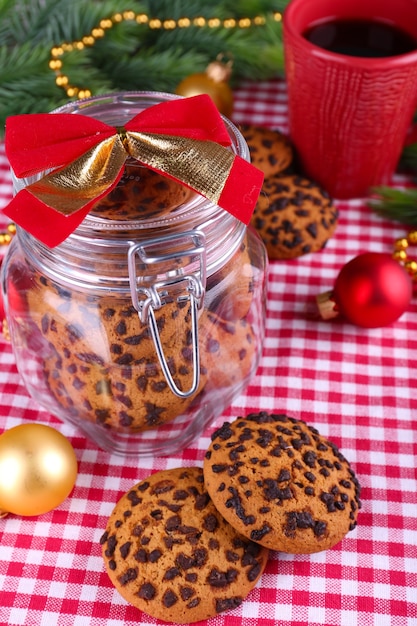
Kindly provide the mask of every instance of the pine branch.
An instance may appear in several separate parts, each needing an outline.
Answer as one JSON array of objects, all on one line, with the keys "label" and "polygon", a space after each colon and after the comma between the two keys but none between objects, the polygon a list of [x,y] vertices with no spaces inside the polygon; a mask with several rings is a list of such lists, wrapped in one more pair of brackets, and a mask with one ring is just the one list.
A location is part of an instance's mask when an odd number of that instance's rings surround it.
[{"label": "pine branch", "polygon": [[[413,188],[409,188],[401,190],[391,188],[387,186],[381,186],[373,190],[376,196],[370,200],[369,205],[376,213],[386,218],[413,226],[417,226],[417,189]],[[399,170],[404,171],[415,177],[417,183],[417,143],[413,143],[406,146],[403,150],[399,165]]]},{"label": "pine branch", "polygon": [[400,190],[384,186],[374,188],[375,198],[370,199],[369,206],[380,216],[412,226],[417,226],[417,189],[410,189]]},{"label": "pine branch", "polygon": [[[120,3],[113,0],[93,1],[77,0],[22,0],[13,1],[6,17],[3,36],[6,39],[0,38],[0,44],[6,43],[18,45],[30,40],[35,43],[43,43],[50,47],[61,42],[74,40],[90,32],[92,28],[96,26],[102,18],[110,16],[120,10]],[[129,0],[129,7],[133,10],[143,10],[143,5],[135,0]]]},{"label": "pine branch", "polygon": [[144,56],[138,56],[133,59],[123,59],[107,68],[111,82],[119,90],[151,90],[173,92],[183,76],[194,72],[197,64],[202,61],[197,53],[184,53],[180,51],[175,52],[166,50],[158,53],[151,52]]},{"label": "pine branch", "polygon": [[60,43],[78,41],[99,25],[100,20],[129,9],[152,18],[177,20],[182,17],[229,18],[252,17],[259,15],[267,17],[266,24],[249,28],[203,27],[192,25],[186,28],[165,29],[124,21],[107,30],[102,39],[97,38],[93,46],[64,53],[62,73],[68,76],[70,84],[83,89],[89,89],[94,95],[123,89],[173,91],[184,77],[204,69],[220,52],[233,57],[232,85],[238,84],[241,78],[265,79],[283,72],[281,31],[281,24],[266,15],[281,9],[287,4],[285,0],[243,0],[237,3],[232,0],[73,0],[0,0],[0,133],[7,116],[27,112],[49,111],[69,100],[64,91],[56,85],[54,72],[49,68],[50,49]]}]

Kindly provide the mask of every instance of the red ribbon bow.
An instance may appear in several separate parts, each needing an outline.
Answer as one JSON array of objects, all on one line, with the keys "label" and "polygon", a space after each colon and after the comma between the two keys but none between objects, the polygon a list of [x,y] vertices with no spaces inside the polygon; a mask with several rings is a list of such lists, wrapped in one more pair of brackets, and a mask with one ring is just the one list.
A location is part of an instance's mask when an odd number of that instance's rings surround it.
[{"label": "red ribbon bow", "polygon": [[[263,173],[227,148],[231,143],[230,137],[219,113],[211,99],[205,95],[163,102],[140,112],[121,129],[110,126],[91,117],[75,114],[30,114],[9,117],[6,122],[6,153],[15,175],[19,178],[48,173],[20,191],[3,211],[8,217],[50,247],[60,243],[74,231],[97,201],[113,189],[122,176],[125,161],[130,155],[151,169],[188,186],[226,210],[244,223],[248,224],[259,195],[263,180]],[[94,178],[89,171],[89,188],[75,177],[71,183],[66,172],[81,160],[84,165],[95,159]],[[186,175],[179,174],[178,162],[184,158]],[[109,176],[109,164],[115,175]],[[155,156],[152,141],[157,147]]]}]

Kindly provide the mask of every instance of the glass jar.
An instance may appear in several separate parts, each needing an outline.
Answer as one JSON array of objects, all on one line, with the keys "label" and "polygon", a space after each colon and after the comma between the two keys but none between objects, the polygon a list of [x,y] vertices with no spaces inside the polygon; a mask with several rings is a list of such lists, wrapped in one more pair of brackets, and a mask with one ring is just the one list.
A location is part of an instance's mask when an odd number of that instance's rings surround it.
[{"label": "glass jar", "polygon": [[[119,454],[165,455],[181,451],[244,390],[259,364],[264,336],[267,256],[259,235],[222,209],[182,185],[128,159],[120,183],[103,199],[99,200],[78,228],[61,244],[51,249],[19,227],[2,266],[2,286],[7,320],[17,366],[29,393],[47,411],[79,428],[102,449]],[[98,97],[66,105],[57,111],[88,115],[118,127],[148,106],[177,97],[170,94],[137,92]],[[234,152],[249,161],[249,149],[233,123],[224,118]],[[26,186],[34,179],[17,182]]]}]

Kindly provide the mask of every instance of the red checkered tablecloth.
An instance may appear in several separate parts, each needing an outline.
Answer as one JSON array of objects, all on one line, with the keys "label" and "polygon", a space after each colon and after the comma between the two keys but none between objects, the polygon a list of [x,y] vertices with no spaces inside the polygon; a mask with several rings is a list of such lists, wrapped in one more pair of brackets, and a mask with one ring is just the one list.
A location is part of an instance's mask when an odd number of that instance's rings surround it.
[{"label": "red checkered tablecloth", "polygon": [[[417,626],[417,297],[403,316],[391,327],[366,330],[345,323],[312,320],[307,311],[316,294],[330,289],[341,266],[361,252],[369,250],[391,252],[394,239],[407,233],[404,226],[382,219],[368,209],[362,200],[339,203],[340,222],[335,235],[323,251],[294,260],[270,263],[267,327],[264,355],[257,373],[247,390],[183,453],[171,458],[122,458],[99,450],[80,433],[42,410],[30,399],[17,373],[11,348],[4,338],[0,338],[0,432],[24,422],[36,421],[54,426],[72,441],[79,463],[78,479],[70,497],[54,511],[32,519],[10,515],[0,521],[0,626],[137,626],[162,623],[129,606],[113,588],[104,570],[99,540],[116,500],[130,487],[156,469],[201,464],[212,430],[226,419],[262,409],[305,419],[334,441],[351,462],[362,485],[363,504],[357,528],[332,550],[312,555],[274,554],[256,588],[239,608],[203,623],[212,626]],[[285,86],[278,81],[255,84],[245,83],[235,93],[235,122],[249,122],[287,131]],[[4,205],[12,194],[4,148],[0,148],[0,205]],[[399,187],[408,182],[397,175],[392,182]]]}]

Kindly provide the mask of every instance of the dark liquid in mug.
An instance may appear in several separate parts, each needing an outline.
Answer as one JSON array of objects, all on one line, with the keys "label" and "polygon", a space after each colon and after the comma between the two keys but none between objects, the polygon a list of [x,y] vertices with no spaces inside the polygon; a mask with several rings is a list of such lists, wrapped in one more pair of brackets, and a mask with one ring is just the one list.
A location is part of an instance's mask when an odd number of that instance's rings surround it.
[{"label": "dark liquid in mug", "polygon": [[374,57],[379,58],[399,55],[413,51],[417,49],[417,40],[407,33],[396,26],[375,20],[333,19],[310,26],[304,33],[304,37],[312,43],[327,50],[346,55],[360,57]]}]

